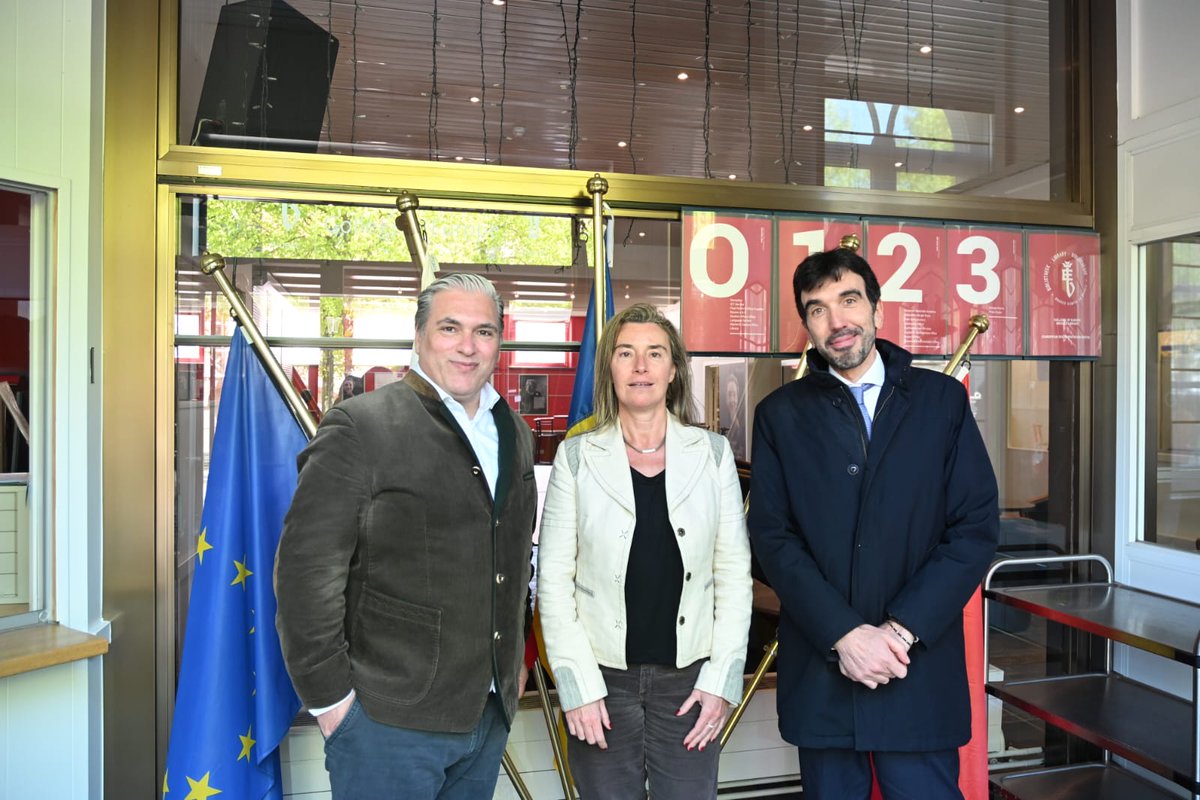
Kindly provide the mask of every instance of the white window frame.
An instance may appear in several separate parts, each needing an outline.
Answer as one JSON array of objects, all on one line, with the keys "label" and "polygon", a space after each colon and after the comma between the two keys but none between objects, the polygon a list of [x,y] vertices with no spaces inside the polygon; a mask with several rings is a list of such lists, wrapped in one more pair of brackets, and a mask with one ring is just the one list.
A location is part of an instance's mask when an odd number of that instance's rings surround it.
[{"label": "white window frame", "polygon": [[62,187],[41,185],[7,178],[0,174],[0,189],[30,196],[30,237],[29,260],[30,279],[29,382],[29,476],[27,491],[29,546],[27,555],[29,611],[0,618],[0,631],[51,620],[54,612],[53,573],[50,555],[53,551],[53,531],[51,526],[54,491],[53,448],[54,321],[57,317],[54,300],[55,255],[58,249],[55,233],[58,229],[57,210],[62,199]]}]

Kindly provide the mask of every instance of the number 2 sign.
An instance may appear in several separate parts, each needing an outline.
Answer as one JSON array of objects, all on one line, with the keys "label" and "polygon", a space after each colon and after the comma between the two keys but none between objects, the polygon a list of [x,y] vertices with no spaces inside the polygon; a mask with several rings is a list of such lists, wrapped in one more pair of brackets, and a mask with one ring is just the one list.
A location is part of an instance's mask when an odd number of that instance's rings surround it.
[{"label": "number 2 sign", "polygon": [[942,355],[950,351],[947,322],[946,291],[946,269],[943,248],[944,227],[901,222],[883,222],[867,221],[866,236],[870,253],[867,258],[880,282],[884,316],[878,335],[903,347],[916,354]]}]

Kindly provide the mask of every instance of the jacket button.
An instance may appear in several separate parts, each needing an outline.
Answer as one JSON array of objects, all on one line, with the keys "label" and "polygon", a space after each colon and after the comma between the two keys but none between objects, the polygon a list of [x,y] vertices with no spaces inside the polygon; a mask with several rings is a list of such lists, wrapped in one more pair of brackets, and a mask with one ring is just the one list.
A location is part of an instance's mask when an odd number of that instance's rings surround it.
[{"label": "jacket button", "polygon": [[500,643],[502,640],[502,635],[499,631],[495,631],[493,636],[495,643]]},{"label": "jacket button", "polygon": [[478,476],[482,474],[482,470],[478,465],[472,467],[472,473],[474,476]]},{"label": "jacket button", "polygon": [[502,585],[506,579],[504,573],[497,573],[495,577],[495,581],[497,585]]},{"label": "jacket button", "polygon": [[853,463],[847,466],[847,471],[849,475],[853,476],[857,475],[860,471],[860,466]]},{"label": "jacket button", "polygon": [[685,618],[684,616],[680,616],[679,620],[679,624],[681,625],[685,624]]},{"label": "jacket button", "polygon": [[691,577],[691,573],[687,572],[685,575],[685,581],[690,581]]},{"label": "jacket button", "polygon": [[679,528],[677,531],[677,535],[680,537],[684,537],[686,533],[684,528]]}]

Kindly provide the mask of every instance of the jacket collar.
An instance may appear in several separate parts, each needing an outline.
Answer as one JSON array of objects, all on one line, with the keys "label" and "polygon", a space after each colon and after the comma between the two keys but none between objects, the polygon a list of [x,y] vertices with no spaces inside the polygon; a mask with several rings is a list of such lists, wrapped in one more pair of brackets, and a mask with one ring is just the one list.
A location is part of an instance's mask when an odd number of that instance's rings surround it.
[{"label": "jacket collar", "polygon": [[[709,447],[705,430],[684,425],[672,415],[668,415],[665,446],[666,452],[666,493],[669,512],[674,511],[688,496],[701,475],[704,465],[704,449]],[[603,489],[613,500],[634,514],[635,507],[630,467],[619,422],[613,425],[586,435],[581,448],[582,457],[589,466]]]},{"label": "jacket collar", "polygon": [[[498,435],[498,472],[493,501],[493,517],[502,506],[512,481],[512,462],[516,447],[516,427],[508,405],[502,398],[497,397],[490,409],[496,423]],[[427,408],[438,413],[456,433],[475,459],[474,451],[469,439],[443,400],[440,392],[434,385],[415,370],[409,369],[402,382],[414,392]]]},{"label": "jacket collar", "polygon": [[[876,348],[885,365],[886,385],[892,385],[902,390],[906,390],[913,357],[909,351],[884,339],[876,339]],[[807,353],[807,361],[811,374],[818,379],[821,386],[827,388],[838,388],[843,384],[831,373],[828,361],[814,348],[810,348]]]}]

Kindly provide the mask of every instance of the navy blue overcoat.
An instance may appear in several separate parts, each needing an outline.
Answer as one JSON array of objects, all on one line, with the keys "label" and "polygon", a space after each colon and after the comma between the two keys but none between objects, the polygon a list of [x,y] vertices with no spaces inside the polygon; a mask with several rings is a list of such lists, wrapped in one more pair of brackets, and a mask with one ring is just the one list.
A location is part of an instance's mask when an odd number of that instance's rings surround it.
[{"label": "navy blue overcoat", "polygon": [[[997,488],[993,470],[961,383],[941,374],[913,366],[911,353],[882,339],[876,343],[887,369],[869,438],[853,397],[815,350],[808,354],[813,373],[770,394],[757,408],[753,433],[751,498],[748,525],[755,554],[782,603],[777,693],[781,732],[786,740],[803,748],[850,748],[862,751],[923,751],[961,747],[970,737],[970,709],[965,668],[962,611],[994,556],[998,533]],[[858,624],[878,625],[892,617],[918,636],[907,677],[872,690],[840,674],[833,645]]]}]

